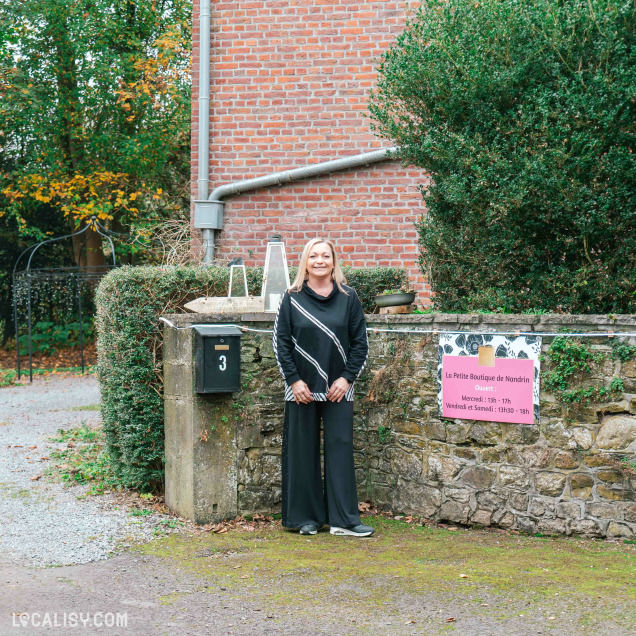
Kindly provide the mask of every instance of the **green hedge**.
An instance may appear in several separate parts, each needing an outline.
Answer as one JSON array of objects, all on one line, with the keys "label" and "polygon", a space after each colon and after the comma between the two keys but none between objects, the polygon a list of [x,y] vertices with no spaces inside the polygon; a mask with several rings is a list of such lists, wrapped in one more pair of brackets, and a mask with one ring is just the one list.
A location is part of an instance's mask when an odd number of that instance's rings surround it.
[{"label": "green hedge", "polygon": [[369,104],[375,129],[400,147],[404,162],[420,166],[432,175],[432,185],[424,191],[429,211],[419,229],[423,264],[434,292],[435,308],[444,311],[503,310],[525,312],[539,309],[575,313],[634,313],[636,309],[636,2],[620,0],[427,0],[416,10],[406,28],[381,59],[377,89]]},{"label": "green hedge", "polygon": [[[123,267],[108,274],[101,282],[96,293],[98,346],[97,374],[101,384],[103,421],[108,450],[115,473],[123,486],[145,491],[163,489],[164,461],[162,357],[161,324],[158,319],[163,314],[183,312],[183,304],[202,296],[226,296],[229,279],[228,267],[145,267]],[[399,287],[408,281],[405,270],[385,268],[358,270],[344,268],[349,284],[357,290],[366,312],[373,311],[373,296],[385,289]],[[257,296],[261,291],[262,268],[247,268],[249,292]]]}]

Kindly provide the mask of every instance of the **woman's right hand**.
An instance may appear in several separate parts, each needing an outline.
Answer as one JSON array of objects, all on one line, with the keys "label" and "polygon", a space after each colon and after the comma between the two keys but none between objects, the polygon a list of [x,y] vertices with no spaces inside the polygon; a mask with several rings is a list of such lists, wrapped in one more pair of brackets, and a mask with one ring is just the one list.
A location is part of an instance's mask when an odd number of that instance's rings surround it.
[{"label": "woman's right hand", "polygon": [[303,380],[299,380],[294,383],[291,386],[296,403],[301,403],[306,404],[312,402],[313,398],[308,386]]}]

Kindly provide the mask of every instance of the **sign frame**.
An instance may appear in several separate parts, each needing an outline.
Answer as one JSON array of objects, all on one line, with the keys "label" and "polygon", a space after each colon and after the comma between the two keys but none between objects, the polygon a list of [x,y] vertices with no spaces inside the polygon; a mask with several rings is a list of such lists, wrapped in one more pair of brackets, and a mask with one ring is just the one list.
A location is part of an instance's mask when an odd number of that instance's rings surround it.
[{"label": "sign frame", "polygon": [[[540,360],[542,341],[541,336],[517,336],[511,337],[487,333],[449,333],[439,335],[437,376],[438,382],[438,408],[440,417],[447,419],[461,419],[454,416],[444,415],[443,388],[443,364],[445,356],[467,356],[473,358],[479,358],[481,347],[483,359],[483,347],[492,347],[494,351],[494,361],[502,358],[532,360],[534,364],[532,388],[532,394],[533,424],[539,425],[540,367]],[[474,417],[472,413],[470,417],[460,418],[481,421],[503,421],[485,415],[481,417]],[[492,366],[483,366],[479,369],[492,369]],[[519,422],[526,426],[529,422]]]}]

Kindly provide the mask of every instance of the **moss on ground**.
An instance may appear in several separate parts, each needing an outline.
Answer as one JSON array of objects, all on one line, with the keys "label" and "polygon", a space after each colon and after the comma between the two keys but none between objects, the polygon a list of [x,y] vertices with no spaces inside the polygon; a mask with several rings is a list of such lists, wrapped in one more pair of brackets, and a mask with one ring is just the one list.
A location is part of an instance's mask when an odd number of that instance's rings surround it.
[{"label": "moss on ground", "polygon": [[595,625],[606,619],[636,628],[635,599],[636,545],[579,539],[534,537],[484,530],[455,530],[417,525],[381,517],[367,517],[365,521],[376,528],[376,536],[366,539],[331,536],[327,530],[309,538],[283,529],[278,525],[253,532],[232,531],[222,534],[172,535],[137,548],[141,552],[174,562],[175,567],[193,572],[203,579],[226,587],[229,592],[246,589],[272,606],[292,606],[300,612],[316,603],[317,593],[326,601],[359,608],[362,604],[370,611],[405,597],[433,595],[469,600],[475,612],[503,619],[522,607],[546,614],[564,610],[575,613],[580,625]]},{"label": "moss on ground", "polygon": [[0,494],[5,497],[15,499],[19,499],[28,500],[32,498],[33,492],[30,490],[25,488],[21,488],[14,484],[9,482],[0,482]]},{"label": "moss on ground", "polygon": [[101,407],[100,404],[95,404],[93,405],[89,405],[74,407],[68,410],[73,411],[100,411]]}]

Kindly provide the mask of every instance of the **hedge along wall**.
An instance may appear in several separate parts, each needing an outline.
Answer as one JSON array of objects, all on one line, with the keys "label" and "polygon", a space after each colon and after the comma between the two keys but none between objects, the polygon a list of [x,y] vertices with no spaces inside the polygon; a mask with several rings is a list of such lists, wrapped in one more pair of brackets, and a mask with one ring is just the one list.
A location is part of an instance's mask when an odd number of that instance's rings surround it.
[{"label": "hedge along wall", "polygon": [[[438,337],[431,334],[370,333],[369,365],[356,385],[354,448],[359,500],[371,499],[381,507],[438,521],[497,526],[533,533],[634,538],[636,531],[636,340],[614,337],[576,339],[543,337],[541,416],[539,426],[439,418],[437,402]],[[199,396],[194,392],[192,366],[192,330],[165,328],[174,357],[166,360],[166,401],[171,403],[175,431],[194,421],[205,429],[192,428],[194,440],[193,456],[202,456],[222,438],[235,440],[226,447],[235,455],[226,464],[237,468],[224,477],[235,494],[235,511],[245,513],[280,511],[281,487],[280,461],[283,419],[283,384],[273,354],[270,334],[249,332],[242,336],[242,391],[231,395]],[[427,315],[368,316],[369,325],[385,329],[429,329],[478,332],[636,331],[635,316],[502,315],[431,314]],[[223,316],[168,315],[175,325],[182,328],[197,322],[226,322]],[[272,329],[272,316],[246,315],[243,325],[259,329]],[[204,469],[193,467],[196,476]],[[204,519],[205,509],[197,512]]]},{"label": "hedge along wall", "polygon": [[[102,393],[102,413],[108,449],[115,472],[123,485],[145,491],[162,489],[164,473],[164,437],[162,347],[160,315],[183,310],[183,304],[202,296],[226,296],[229,282],[229,269],[225,267],[125,267],[115,270],[102,279],[96,293],[98,348],[97,371]],[[366,311],[373,311],[373,297],[385,289],[400,287],[407,279],[406,271],[394,268],[357,269],[343,268],[348,281],[357,290]],[[261,268],[246,268],[250,294],[259,295],[263,274]],[[289,275],[296,276],[292,267]]]}]

